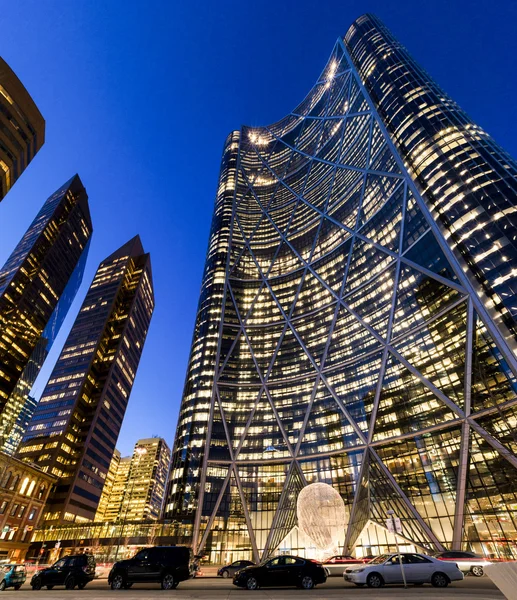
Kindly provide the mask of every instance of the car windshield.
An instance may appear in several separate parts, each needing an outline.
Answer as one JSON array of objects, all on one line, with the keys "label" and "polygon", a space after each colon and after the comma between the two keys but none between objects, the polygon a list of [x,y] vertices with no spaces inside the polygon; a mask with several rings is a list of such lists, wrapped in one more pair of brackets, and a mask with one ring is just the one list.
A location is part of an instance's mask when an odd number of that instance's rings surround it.
[{"label": "car windshield", "polygon": [[388,559],[390,555],[381,555],[371,560],[368,564],[379,564],[383,563]]},{"label": "car windshield", "polygon": [[53,565],[53,568],[61,568],[65,565],[66,559],[62,559],[58,561]]}]

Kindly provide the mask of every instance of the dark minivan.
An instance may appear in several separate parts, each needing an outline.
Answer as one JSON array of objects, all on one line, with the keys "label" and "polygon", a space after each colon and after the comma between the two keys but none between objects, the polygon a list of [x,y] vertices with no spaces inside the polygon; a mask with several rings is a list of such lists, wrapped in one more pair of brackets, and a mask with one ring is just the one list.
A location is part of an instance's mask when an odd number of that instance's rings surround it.
[{"label": "dark minivan", "polygon": [[180,582],[188,579],[190,575],[189,569],[190,553],[189,548],[180,546],[157,546],[143,549],[136,554],[133,558],[115,563],[108,577],[108,582],[112,590],[128,589],[135,583],[160,583],[163,589],[175,589]]},{"label": "dark minivan", "polygon": [[87,584],[94,579],[96,564],[94,556],[90,554],[80,554],[78,555],[70,555],[59,560],[52,566],[36,572],[31,579],[31,585],[33,590],[39,590],[45,585],[49,590],[58,585],[64,585],[66,589],[73,590],[76,586],[82,590]]}]

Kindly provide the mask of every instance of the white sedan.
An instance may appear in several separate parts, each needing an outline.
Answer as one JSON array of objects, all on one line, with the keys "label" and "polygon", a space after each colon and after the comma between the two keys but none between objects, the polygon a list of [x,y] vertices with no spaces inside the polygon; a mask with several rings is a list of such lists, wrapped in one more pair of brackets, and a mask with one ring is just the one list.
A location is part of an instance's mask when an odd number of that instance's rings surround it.
[{"label": "white sedan", "polygon": [[[405,576],[407,583],[418,585],[429,583],[436,587],[446,587],[453,581],[464,579],[463,574],[455,563],[444,562],[427,555],[412,553],[401,553],[401,557]],[[403,584],[402,572],[398,554],[386,554],[378,557],[366,564],[347,567],[343,575],[345,580],[360,586],[366,585],[377,588],[387,584]]]}]

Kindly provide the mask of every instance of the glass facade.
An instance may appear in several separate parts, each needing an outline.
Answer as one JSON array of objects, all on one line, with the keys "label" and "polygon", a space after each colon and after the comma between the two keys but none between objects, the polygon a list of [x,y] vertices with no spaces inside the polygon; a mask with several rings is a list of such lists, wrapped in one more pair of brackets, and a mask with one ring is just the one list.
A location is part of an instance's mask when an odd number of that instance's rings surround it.
[{"label": "glass facade", "polygon": [[167,479],[170,466],[170,450],[164,439],[155,437],[137,440],[127,475],[125,490],[116,520],[120,520],[132,522],[140,520],[158,520],[161,516]]},{"label": "glass facade", "polygon": [[198,314],[173,452],[165,516],[192,528],[194,550],[207,552],[214,562],[269,555],[280,549],[310,556],[315,545],[297,526],[297,496],[304,487],[315,482],[329,483],[342,497],[348,514],[338,546],[361,555],[382,552],[395,540],[386,533],[387,510],[393,509],[402,521],[401,542],[429,550],[468,549],[496,556],[517,556],[516,489],[517,372],[514,306],[515,267],[516,163],[447,97],[374,16],[364,15],[336,45],[318,81],[300,105],[276,124],[233,132],[226,142]]},{"label": "glass facade", "polygon": [[10,453],[15,451],[22,432],[19,426],[25,420],[23,413],[32,387],[81,284],[93,229],[88,204],[88,197],[79,177],[75,176],[49,197],[0,272],[0,449]]},{"label": "glass facade", "polygon": [[43,519],[45,525],[67,522],[93,521],[108,472],[154,309],[154,299],[150,255],[144,252],[140,239],[136,236],[103,261],[99,266],[85,299],[24,436],[18,454],[22,460],[33,463],[60,479],[49,499]]},{"label": "glass facade", "polygon": [[95,519],[98,522],[134,522],[140,520],[158,520],[161,516],[165,494],[165,489],[170,466],[170,449],[162,438],[155,438],[138,439],[132,456],[121,458],[120,453],[116,450],[112,460]]},{"label": "glass facade", "polygon": [[23,85],[4,60],[0,56],[0,202],[43,145],[45,134],[45,122],[39,110]]},{"label": "glass facade", "polygon": [[28,394],[27,399],[24,403],[22,408],[6,442],[4,447],[3,452],[7,454],[14,455],[20,443],[37,406],[37,403],[34,397]]}]

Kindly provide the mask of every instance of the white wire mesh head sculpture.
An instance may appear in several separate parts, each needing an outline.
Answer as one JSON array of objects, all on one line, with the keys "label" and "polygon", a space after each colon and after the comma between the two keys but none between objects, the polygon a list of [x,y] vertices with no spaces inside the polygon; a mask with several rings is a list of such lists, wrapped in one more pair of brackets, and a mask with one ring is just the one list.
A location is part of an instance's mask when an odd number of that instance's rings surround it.
[{"label": "white wire mesh head sculpture", "polygon": [[330,485],[323,483],[313,483],[302,489],[298,496],[297,505],[298,526],[305,534],[311,538],[320,550],[330,550],[336,547],[346,525],[346,510],[343,500],[338,492]]}]

